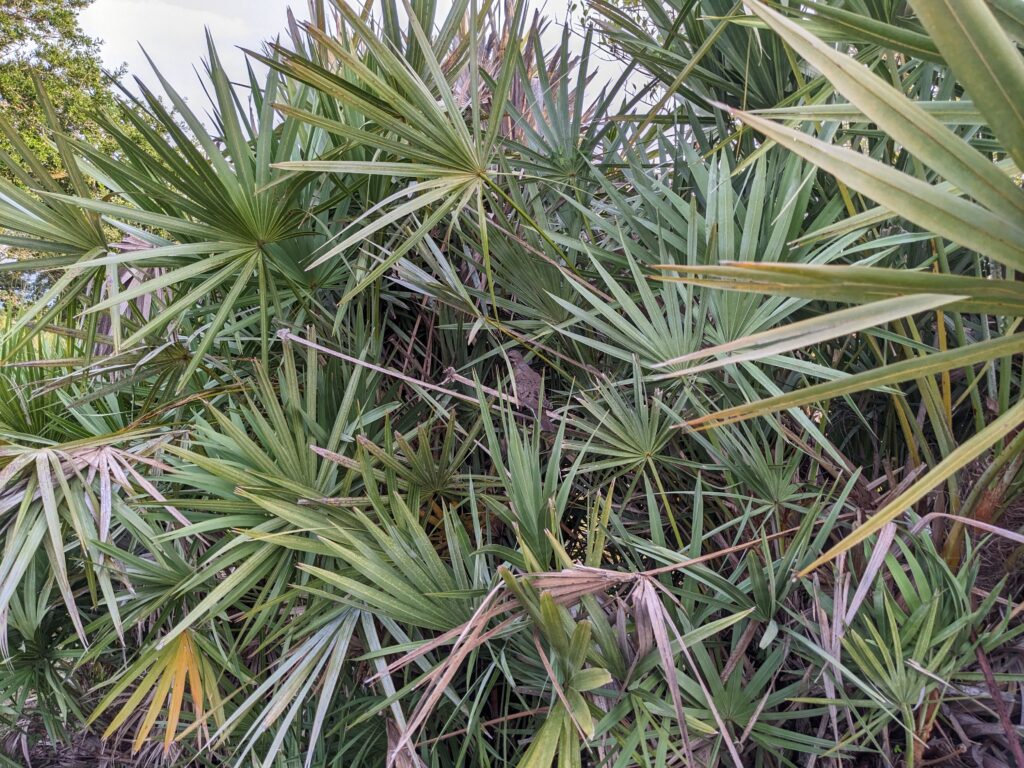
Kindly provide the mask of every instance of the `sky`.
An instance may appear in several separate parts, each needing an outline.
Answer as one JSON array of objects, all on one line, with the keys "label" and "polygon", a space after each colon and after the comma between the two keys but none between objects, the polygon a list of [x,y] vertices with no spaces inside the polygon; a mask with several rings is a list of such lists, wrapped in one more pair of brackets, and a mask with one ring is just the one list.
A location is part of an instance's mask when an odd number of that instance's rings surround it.
[{"label": "sky", "polygon": [[146,50],[166,79],[196,108],[204,111],[207,101],[194,70],[206,56],[206,44],[203,29],[209,28],[217,45],[218,52],[232,79],[241,80],[245,75],[244,57],[238,47],[258,49],[261,42],[283,33],[287,22],[286,9],[291,5],[299,19],[306,16],[306,0],[139,0],[96,0],[79,16],[85,33],[102,40],[101,54],[104,66],[111,69],[127,63],[129,74],[138,75],[159,93],[159,88],[140,46]]},{"label": "sky", "polygon": [[[207,52],[203,28],[210,30],[229,75],[236,82],[245,82],[245,58],[240,48],[258,49],[263,41],[284,35],[287,28],[287,10],[290,5],[298,19],[307,18],[307,0],[96,0],[79,15],[85,33],[102,40],[101,51],[104,67],[113,70],[125,63],[129,75],[138,76],[158,94],[162,91],[143,53],[143,47],[163,75],[202,118],[206,114],[208,100],[194,69],[200,69]],[[556,45],[560,35],[558,22],[568,6],[568,0],[533,0],[531,4],[557,23],[549,25],[545,35],[545,45]],[[591,63],[596,75],[590,86],[599,88],[617,77],[622,65],[596,54]],[[580,40],[574,36],[573,47],[578,54]]]}]

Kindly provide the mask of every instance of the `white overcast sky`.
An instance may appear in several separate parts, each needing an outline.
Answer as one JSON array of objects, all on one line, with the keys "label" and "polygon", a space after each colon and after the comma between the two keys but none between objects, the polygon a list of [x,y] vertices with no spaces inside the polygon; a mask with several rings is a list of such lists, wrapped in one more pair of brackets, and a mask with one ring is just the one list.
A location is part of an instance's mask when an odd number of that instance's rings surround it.
[{"label": "white overcast sky", "polygon": [[146,50],[164,76],[202,114],[207,102],[193,68],[200,69],[206,54],[204,28],[210,28],[220,55],[233,79],[241,79],[245,74],[243,54],[238,47],[258,49],[262,41],[284,34],[286,29],[286,10],[290,4],[298,18],[306,18],[306,0],[289,1],[285,0],[97,0],[79,16],[85,33],[103,40],[101,51],[104,65],[111,69],[127,63],[129,75],[137,75],[158,93],[160,89],[139,45]]},{"label": "white overcast sky", "polygon": [[[202,118],[206,113],[208,101],[195,70],[200,70],[207,51],[203,28],[209,28],[230,77],[237,82],[245,80],[244,56],[240,48],[259,50],[262,42],[278,36],[286,37],[288,7],[300,20],[308,17],[307,0],[95,0],[80,14],[81,23],[85,33],[102,40],[101,54],[105,68],[114,69],[126,63],[129,76],[138,76],[158,94],[162,92],[143,53],[143,47],[164,76]],[[545,45],[556,45],[560,35],[558,22],[563,20],[570,0],[533,0],[531,4],[552,20],[545,34]],[[591,64],[597,75],[591,85],[599,87],[614,79],[621,71],[619,63],[596,55]],[[578,52],[580,40],[576,36],[572,47]]]}]

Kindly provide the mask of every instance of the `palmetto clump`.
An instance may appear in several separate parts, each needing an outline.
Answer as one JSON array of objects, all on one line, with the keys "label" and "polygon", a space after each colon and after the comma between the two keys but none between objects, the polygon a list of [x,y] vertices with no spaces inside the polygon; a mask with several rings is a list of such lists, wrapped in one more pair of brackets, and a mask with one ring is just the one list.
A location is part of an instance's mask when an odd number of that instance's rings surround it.
[{"label": "palmetto clump", "polygon": [[[34,254],[0,269],[45,274],[46,293],[0,319],[0,764],[223,766],[583,767],[1023,765],[1019,680],[1022,583],[1015,572],[1024,450],[1022,386],[1024,229],[1021,15],[1009,2],[927,0],[796,4],[717,0],[621,5],[591,0],[582,30],[552,42],[524,3],[315,3],[307,23],[289,19],[288,36],[254,54],[248,83],[230,82],[211,40],[206,77],[212,105],[206,121],[158,73],[97,123],[119,147],[114,154],[52,128],[67,176],[58,185],[0,113],[11,154],[0,154],[0,243]],[[627,71],[607,76],[598,47],[610,49]]]}]

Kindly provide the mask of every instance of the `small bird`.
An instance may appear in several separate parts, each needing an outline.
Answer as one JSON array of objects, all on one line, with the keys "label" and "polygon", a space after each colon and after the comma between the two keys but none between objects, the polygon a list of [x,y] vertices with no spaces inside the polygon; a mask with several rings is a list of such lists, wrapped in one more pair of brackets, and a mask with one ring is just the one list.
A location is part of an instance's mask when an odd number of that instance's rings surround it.
[{"label": "small bird", "polygon": [[509,360],[512,364],[512,372],[515,384],[515,392],[520,405],[534,414],[535,418],[539,419],[543,431],[552,431],[555,427],[546,412],[540,409],[540,395],[542,380],[542,376],[528,364],[518,350],[510,350],[507,354]]}]

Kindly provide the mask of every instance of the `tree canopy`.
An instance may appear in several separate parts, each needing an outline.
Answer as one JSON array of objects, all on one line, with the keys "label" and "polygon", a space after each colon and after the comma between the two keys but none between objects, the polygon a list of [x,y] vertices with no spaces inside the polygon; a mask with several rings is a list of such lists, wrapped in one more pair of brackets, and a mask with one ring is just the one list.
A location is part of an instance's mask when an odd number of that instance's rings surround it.
[{"label": "tree canopy", "polygon": [[[19,135],[50,168],[57,172],[59,162],[37,94],[36,78],[49,97],[62,127],[71,134],[92,142],[102,139],[103,133],[92,116],[94,111],[112,105],[112,95],[100,62],[98,40],[83,33],[77,16],[93,0],[6,0],[0,10],[0,108]],[[12,146],[6,137],[0,137],[0,146],[9,152]]]}]

